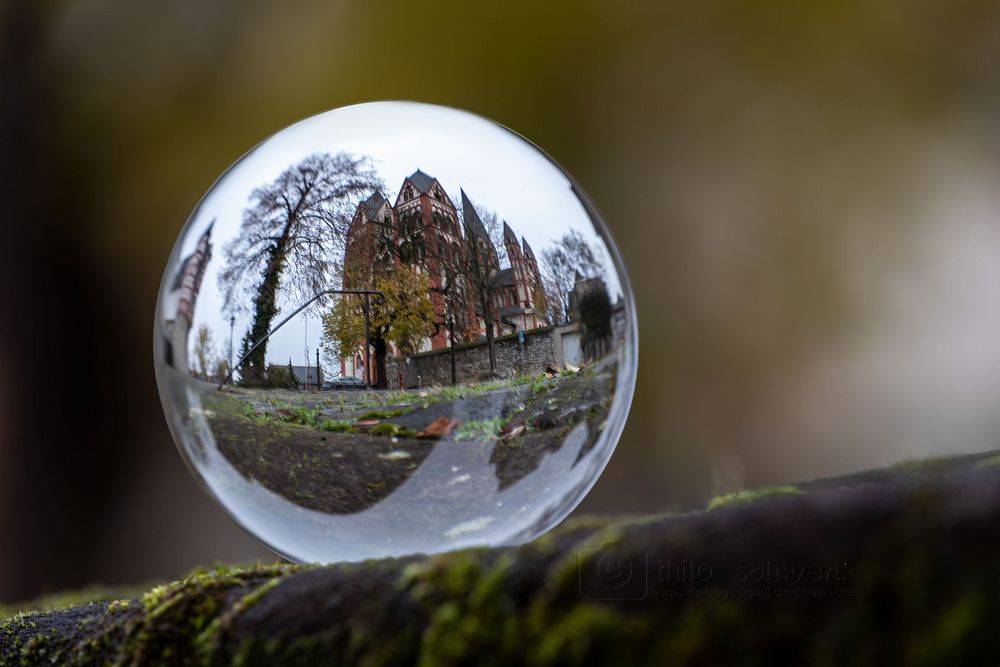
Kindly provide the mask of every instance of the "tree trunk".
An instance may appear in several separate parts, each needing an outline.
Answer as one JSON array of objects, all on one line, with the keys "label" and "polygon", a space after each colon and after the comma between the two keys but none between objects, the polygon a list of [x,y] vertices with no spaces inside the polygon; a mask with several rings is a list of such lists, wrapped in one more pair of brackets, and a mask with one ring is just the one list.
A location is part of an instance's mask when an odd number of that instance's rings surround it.
[{"label": "tree trunk", "polygon": [[[254,344],[269,333],[271,324],[277,314],[276,296],[280,285],[280,278],[284,268],[288,242],[292,225],[290,220],[285,226],[281,236],[271,249],[261,285],[254,302],[254,313],[251,326],[244,338],[241,347],[241,356],[246,354]],[[266,356],[267,344],[265,340],[248,358],[241,370],[241,378],[245,384],[258,384],[262,382],[266,368]]]},{"label": "tree trunk", "polygon": [[387,342],[383,337],[379,336],[372,339],[372,345],[374,349],[376,378],[375,386],[380,389],[386,389],[388,386],[386,359],[388,348]]},{"label": "tree trunk", "polygon": [[491,376],[496,374],[496,359],[494,345],[494,334],[492,312],[492,306],[488,293],[480,289],[480,306],[483,312]]},{"label": "tree trunk", "polygon": [[197,574],[130,600],[13,617],[0,625],[0,664],[407,665],[594,665],[961,664],[993,662],[1000,649],[996,622],[1000,612],[1000,466],[980,467],[945,476],[901,477],[885,482],[766,497],[709,511],[628,520],[578,519],[528,545],[335,566],[278,566]]}]

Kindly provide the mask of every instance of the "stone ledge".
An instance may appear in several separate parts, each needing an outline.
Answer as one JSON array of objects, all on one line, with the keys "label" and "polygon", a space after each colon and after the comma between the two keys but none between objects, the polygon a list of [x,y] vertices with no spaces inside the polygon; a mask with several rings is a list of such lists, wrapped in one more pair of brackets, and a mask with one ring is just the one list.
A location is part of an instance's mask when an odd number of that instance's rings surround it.
[{"label": "stone ledge", "polygon": [[192,664],[215,665],[395,665],[524,664],[528,665],[799,664],[964,664],[1000,650],[995,623],[1000,611],[1000,467],[985,467],[939,475],[901,478],[878,484],[770,495],[707,512],[625,519],[590,518],[573,521],[535,542],[520,547],[461,551],[442,555],[320,567],[281,565],[199,572],[131,599],[19,614],[0,623],[0,665]]}]

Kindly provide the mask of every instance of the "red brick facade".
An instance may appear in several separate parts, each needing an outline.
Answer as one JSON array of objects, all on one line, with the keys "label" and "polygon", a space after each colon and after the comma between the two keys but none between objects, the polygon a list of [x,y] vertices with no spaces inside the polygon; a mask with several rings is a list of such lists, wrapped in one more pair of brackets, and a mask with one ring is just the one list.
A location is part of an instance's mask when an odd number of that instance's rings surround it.
[{"label": "red brick facade", "polygon": [[[419,272],[427,275],[438,326],[418,352],[446,348],[449,344],[449,332],[445,323],[448,310],[443,291],[450,289],[453,295],[451,314],[456,324],[456,341],[473,340],[485,334],[485,322],[473,296],[474,291],[446,267],[462,266],[468,258],[466,234],[475,233],[484,238],[495,262],[494,302],[492,314],[495,335],[545,326],[544,308],[540,307],[541,280],[534,254],[526,241],[519,243],[512,229],[504,222],[504,243],[510,263],[510,268],[500,269],[495,248],[470,201],[463,195],[464,233],[455,205],[439,182],[419,169],[403,181],[395,201],[391,202],[379,191],[358,205],[348,234],[344,261],[345,267],[370,262],[375,266],[387,262],[405,262]],[[359,351],[353,359],[341,359],[341,374],[364,377],[363,352]],[[456,284],[447,286],[448,279],[456,280]]]}]

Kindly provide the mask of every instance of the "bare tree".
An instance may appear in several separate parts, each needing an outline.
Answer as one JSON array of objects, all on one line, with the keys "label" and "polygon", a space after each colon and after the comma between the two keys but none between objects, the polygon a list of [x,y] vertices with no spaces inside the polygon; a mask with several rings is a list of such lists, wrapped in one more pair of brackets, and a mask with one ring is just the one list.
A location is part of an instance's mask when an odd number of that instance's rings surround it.
[{"label": "bare tree", "polygon": [[459,264],[457,272],[464,277],[474,299],[477,309],[483,318],[488,349],[491,373],[496,373],[496,358],[494,346],[494,326],[493,311],[496,298],[495,280],[500,268],[500,259],[496,244],[492,239],[475,206],[463,190],[461,194],[462,198],[462,216],[465,233],[465,249],[457,259]]},{"label": "bare tree", "polygon": [[542,250],[542,264],[541,269],[549,320],[554,324],[566,322],[569,316],[569,296],[578,278],[604,277],[604,268],[599,259],[600,255],[599,250],[587,241],[578,230],[570,230],[551,246]]},{"label": "bare tree", "polygon": [[[366,158],[357,158],[344,153],[334,154],[315,154],[288,168],[271,183],[253,190],[251,205],[245,208],[239,234],[223,248],[226,263],[218,278],[226,312],[232,313],[246,311],[248,301],[252,301],[253,314],[252,323],[241,344],[241,356],[247,353],[254,343],[265,336],[278,312],[277,297],[281,293],[303,300],[336,284],[336,259],[342,250],[356,201],[363,195],[381,186],[381,182]],[[261,378],[265,370],[266,342],[253,352],[241,374],[245,381],[253,382]]]},{"label": "bare tree", "polygon": [[470,198],[462,191],[462,196],[463,206],[457,210],[464,229],[464,219],[465,211],[464,200],[468,199],[473,211],[478,215],[479,220],[496,252],[499,266],[502,269],[509,266],[509,259],[503,233],[503,222],[496,213],[477,200]]},{"label": "bare tree", "polygon": [[199,379],[206,380],[210,377],[214,369],[216,362],[216,351],[214,341],[210,330],[207,325],[203,324],[197,330],[193,352],[196,366],[192,370],[193,374]]}]

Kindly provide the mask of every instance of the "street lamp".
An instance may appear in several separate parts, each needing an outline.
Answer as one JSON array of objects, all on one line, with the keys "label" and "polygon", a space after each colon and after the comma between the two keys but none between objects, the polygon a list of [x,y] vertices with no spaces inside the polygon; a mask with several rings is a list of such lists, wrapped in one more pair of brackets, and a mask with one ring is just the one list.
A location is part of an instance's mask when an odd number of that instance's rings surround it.
[{"label": "street lamp", "polygon": [[450,313],[447,317],[447,324],[449,331],[449,339],[451,374],[451,383],[453,386],[457,384],[456,356],[454,330],[454,321],[453,317]]},{"label": "street lamp", "polygon": [[255,350],[298,314],[314,302],[324,296],[333,294],[346,295],[358,295],[364,297],[366,375],[368,371],[368,352],[370,345],[369,332],[370,328],[368,308],[372,294],[376,297],[378,303],[385,302],[385,296],[383,292],[375,290],[325,290],[316,294],[296,309],[264,336],[255,342],[240,359],[235,367],[231,367],[228,374],[216,389],[221,390],[225,384],[231,380],[236,368],[241,366],[251,355]]},{"label": "street lamp", "polygon": [[233,340],[235,320],[235,316],[231,316],[230,323],[229,353],[228,359],[229,367],[230,372],[232,372],[233,366]]}]

